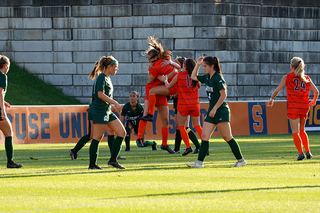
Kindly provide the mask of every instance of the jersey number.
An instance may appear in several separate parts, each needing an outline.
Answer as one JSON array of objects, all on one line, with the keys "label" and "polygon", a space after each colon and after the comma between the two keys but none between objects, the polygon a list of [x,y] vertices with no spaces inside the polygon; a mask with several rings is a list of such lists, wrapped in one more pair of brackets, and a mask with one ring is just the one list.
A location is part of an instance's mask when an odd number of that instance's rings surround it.
[{"label": "jersey number", "polygon": [[306,85],[305,84],[302,80],[301,83],[299,79],[294,79],[294,81],[296,84],[295,88],[293,89],[296,91],[300,91],[301,88],[304,92],[306,88]]}]

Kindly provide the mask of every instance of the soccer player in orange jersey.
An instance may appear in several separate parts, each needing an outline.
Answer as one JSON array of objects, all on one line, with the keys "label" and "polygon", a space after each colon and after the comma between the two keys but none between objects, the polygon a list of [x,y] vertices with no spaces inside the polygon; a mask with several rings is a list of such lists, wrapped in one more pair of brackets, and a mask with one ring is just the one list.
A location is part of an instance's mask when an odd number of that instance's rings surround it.
[{"label": "soccer player in orange jersey", "polygon": [[[299,156],[296,160],[303,160],[305,157],[302,147],[302,143],[306,151],[307,159],[311,159],[312,155],[310,151],[308,137],[305,131],[305,127],[307,115],[309,110],[309,105],[314,106],[318,97],[319,92],[309,76],[305,75],[304,67],[305,67],[304,61],[299,57],[293,57],[291,60],[290,68],[292,72],[289,73],[283,77],[280,83],[273,93],[270,100],[267,104],[268,107],[273,107],[274,99],[282,89],[286,86],[287,94],[287,116],[289,120],[295,146],[299,152]],[[313,90],[314,94],[313,102],[312,100],[309,104],[309,96],[310,88]]]},{"label": "soccer player in orange jersey", "polygon": [[174,77],[169,84],[167,79],[165,80],[166,86],[169,89],[176,85],[178,86],[178,103],[177,108],[178,112],[177,115],[177,119],[181,136],[187,147],[187,148],[183,155],[187,155],[193,151],[190,145],[189,138],[188,134],[185,128],[185,125],[189,115],[190,115],[194,126],[200,137],[202,133],[202,129],[200,125],[200,106],[198,89],[199,89],[197,82],[191,79],[191,74],[195,66],[196,62],[192,59],[186,58],[183,64],[183,71],[179,73]]}]

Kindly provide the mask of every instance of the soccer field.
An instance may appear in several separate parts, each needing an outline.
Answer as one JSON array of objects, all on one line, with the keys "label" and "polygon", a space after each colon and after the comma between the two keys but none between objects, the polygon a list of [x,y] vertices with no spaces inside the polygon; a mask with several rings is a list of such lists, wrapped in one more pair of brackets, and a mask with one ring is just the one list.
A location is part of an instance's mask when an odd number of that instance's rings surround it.
[{"label": "soccer field", "polygon": [[[309,133],[310,147],[314,156],[311,160],[296,161],[298,154],[293,142],[291,135],[240,136],[235,137],[240,145],[244,156],[247,161],[247,166],[239,168],[232,167],[236,161],[233,156],[228,145],[219,137],[215,137],[210,140],[210,154],[205,160],[204,168],[188,168],[184,163],[193,162],[197,159],[197,155],[191,154],[184,156],[180,154],[170,154],[163,150],[151,151],[151,147],[143,148],[136,147],[135,142],[131,140],[131,152],[121,152],[121,157],[127,157],[127,160],[120,160],[121,164],[127,167],[124,171],[106,167],[110,156],[106,141],[100,144],[98,164],[106,170],[98,171],[88,170],[89,158],[89,143],[78,154],[78,160],[72,162],[68,152],[75,144],[49,144],[15,145],[15,161],[24,165],[22,169],[6,169],[6,157],[3,144],[0,150],[0,212],[154,212],[303,212],[320,212],[320,133]],[[170,140],[169,143],[172,148],[174,141]],[[182,144],[183,150],[186,145]],[[162,142],[157,141],[158,145]]]}]

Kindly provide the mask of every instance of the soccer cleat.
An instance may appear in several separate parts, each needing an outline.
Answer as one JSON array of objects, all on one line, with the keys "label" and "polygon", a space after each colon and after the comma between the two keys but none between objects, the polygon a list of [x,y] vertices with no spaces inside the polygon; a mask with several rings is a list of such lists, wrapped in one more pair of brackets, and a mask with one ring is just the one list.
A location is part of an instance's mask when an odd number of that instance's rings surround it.
[{"label": "soccer cleat", "polygon": [[69,150],[69,154],[70,154],[72,160],[77,160],[77,153],[76,153],[71,150]]},{"label": "soccer cleat", "polygon": [[152,146],[152,150],[157,150],[157,144],[154,140],[154,142]]},{"label": "soccer cleat", "polygon": [[104,170],[96,164],[93,165],[89,165],[88,169],[97,170]]},{"label": "soccer cleat", "polygon": [[310,153],[312,152],[306,152],[307,159],[310,159],[314,156]]},{"label": "soccer cleat", "polygon": [[125,167],[120,164],[116,161],[109,161],[108,164],[109,167],[114,167],[118,169],[125,169]]},{"label": "soccer cleat", "polygon": [[18,164],[13,161],[7,163],[7,168],[20,168],[24,166],[22,164]]},{"label": "soccer cleat", "polygon": [[126,160],[128,158],[118,156],[117,159],[120,160]]},{"label": "soccer cleat", "polygon": [[167,145],[168,146],[164,146],[162,143],[161,148],[162,150],[166,150],[167,151],[171,154],[172,154],[176,153]]},{"label": "soccer cleat", "polygon": [[199,163],[199,161],[194,162],[196,163],[187,163],[186,165],[189,167],[199,168],[203,168],[203,166],[204,168],[203,163]]},{"label": "soccer cleat", "polygon": [[199,148],[196,148],[192,154],[198,154],[199,152]]},{"label": "soccer cleat", "polygon": [[303,152],[302,155],[301,153],[297,159],[299,161],[303,160],[305,158],[305,154]]},{"label": "soccer cleat", "polygon": [[130,148],[126,148],[125,151],[130,151]]},{"label": "soccer cleat", "polygon": [[191,147],[190,147],[188,148],[187,148],[183,154],[182,155],[182,156],[186,156],[187,155],[193,151]]},{"label": "soccer cleat", "polygon": [[140,147],[144,147],[144,144],[143,144],[141,139],[139,137],[136,141],[137,146]]},{"label": "soccer cleat", "polygon": [[234,167],[241,167],[246,165],[248,163],[244,160],[241,162],[239,162],[239,161],[235,163]]},{"label": "soccer cleat", "polygon": [[149,114],[148,115],[141,117],[140,120],[147,121],[153,121],[153,115]]},{"label": "soccer cleat", "polygon": [[175,153],[173,154],[180,154],[181,153],[179,149],[178,151],[174,151]]}]

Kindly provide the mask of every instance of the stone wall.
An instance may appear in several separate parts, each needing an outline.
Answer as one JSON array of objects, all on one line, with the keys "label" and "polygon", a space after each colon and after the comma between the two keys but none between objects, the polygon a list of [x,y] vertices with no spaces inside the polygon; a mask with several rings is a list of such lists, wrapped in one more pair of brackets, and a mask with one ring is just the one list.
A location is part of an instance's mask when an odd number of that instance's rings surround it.
[{"label": "stone wall", "polygon": [[[290,59],[294,56],[301,56],[307,64],[306,73],[311,76],[315,84],[320,84],[318,72],[320,68],[320,0],[116,0],[0,0],[0,53],[8,56],[18,64],[28,69],[30,73],[59,88],[68,95],[75,97],[83,102],[89,102],[91,95],[92,81],[87,78],[97,60],[102,56],[111,54],[119,60],[119,73],[111,78],[115,87],[114,98],[121,103],[128,102],[129,91],[136,90],[144,97],[148,71],[147,59],[140,54],[149,47],[146,38],[154,34],[166,48],[172,50],[174,57],[178,55],[196,59],[201,56],[214,55],[220,59],[223,73],[228,85],[228,100],[267,100],[284,75],[290,71],[289,65]],[[203,100],[207,100],[203,86],[200,93]],[[283,99],[286,93],[281,91],[279,99]]]}]

